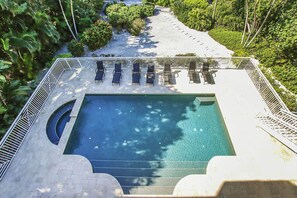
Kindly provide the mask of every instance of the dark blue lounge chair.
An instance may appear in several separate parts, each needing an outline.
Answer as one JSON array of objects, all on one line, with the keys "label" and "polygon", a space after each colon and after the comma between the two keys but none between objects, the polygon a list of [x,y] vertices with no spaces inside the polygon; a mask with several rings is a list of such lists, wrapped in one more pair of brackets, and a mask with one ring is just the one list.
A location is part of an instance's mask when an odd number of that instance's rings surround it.
[{"label": "dark blue lounge chair", "polygon": [[140,73],[141,71],[140,72],[140,67],[139,63],[134,63],[133,66],[132,72],[136,73]]},{"label": "dark blue lounge chair", "polygon": [[148,66],[146,78],[146,82],[147,86],[148,84],[150,85],[154,85],[155,76],[155,72],[153,64],[152,66]]},{"label": "dark blue lounge chair", "polygon": [[202,68],[202,72],[209,72],[209,63],[207,62],[203,62]]},{"label": "dark blue lounge chair", "polygon": [[105,67],[103,65],[103,61],[98,61],[96,62],[97,66],[95,78],[95,82],[103,82],[103,79],[105,75],[104,71],[105,73]]},{"label": "dark blue lounge chair", "polygon": [[97,66],[97,71],[104,71],[105,69],[105,67],[103,65],[103,61],[98,61],[96,62]]},{"label": "dark blue lounge chair", "polygon": [[164,84],[173,84],[173,79],[172,81],[173,76],[171,68],[171,65],[169,64],[165,64],[164,67],[164,71],[163,76],[164,80]]},{"label": "dark blue lounge chair", "polygon": [[189,75],[190,82],[197,83],[201,83],[200,77],[198,72],[194,71],[196,72],[190,72]]},{"label": "dark blue lounge chair", "polygon": [[167,63],[167,64],[164,65],[164,73],[169,72],[171,73],[171,65]]},{"label": "dark blue lounge chair", "polygon": [[196,72],[196,62],[195,61],[191,61],[190,64],[188,72],[189,75],[191,72]]},{"label": "dark blue lounge chair", "polygon": [[115,67],[113,76],[112,83],[113,85],[116,84],[120,85],[121,77],[122,79],[122,74],[121,63],[117,63],[119,64],[115,64]]},{"label": "dark blue lounge chair", "polygon": [[195,61],[191,61],[190,64],[188,71],[188,75],[190,79],[190,82],[199,83],[201,82],[199,75],[199,74],[196,70],[196,63]]},{"label": "dark blue lounge chair", "polygon": [[212,74],[209,69],[209,63],[207,62],[203,62],[203,65],[201,71],[203,78],[204,78],[204,82],[210,84],[215,84]]},{"label": "dark blue lounge chair", "polygon": [[140,80],[141,76],[140,73],[132,73],[132,84],[136,84],[140,85]]},{"label": "dark blue lounge chair", "polygon": [[139,63],[135,63],[133,64],[132,75],[132,84],[136,84],[140,85],[140,81],[141,75],[140,67]]},{"label": "dark blue lounge chair", "polygon": [[147,73],[154,73],[155,72],[154,67],[154,65],[150,65],[149,67],[148,65]]},{"label": "dark blue lounge chair", "polygon": [[103,82],[103,78],[105,75],[104,71],[98,71],[96,74],[95,78],[95,82]]}]

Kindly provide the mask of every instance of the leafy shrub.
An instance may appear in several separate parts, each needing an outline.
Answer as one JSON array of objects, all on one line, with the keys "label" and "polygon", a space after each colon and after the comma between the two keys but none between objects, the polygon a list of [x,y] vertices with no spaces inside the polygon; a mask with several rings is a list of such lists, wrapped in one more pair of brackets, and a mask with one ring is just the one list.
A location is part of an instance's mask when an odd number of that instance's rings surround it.
[{"label": "leafy shrub", "polygon": [[155,3],[158,5],[168,7],[166,6],[170,6],[170,0],[159,0]]},{"label": "leafy shrub", "polygon": [[108,15],[112,12],[119,12],[122,7],[126,7],[127,6],[123,3],[116,3],[114,4],[110,4],[106,9],[106,14]]},{"label": "leafy shrub", "polygon": [[133,24],[132,23],[133,21],[138,18],[141,18],[141,6],[136,5],[132,5],[128,7],[127,6],[127,10],[123,11],[127,13],[127,25]]},{"label": "leafy shrub", "polygon": [[139,18],[135,19],[129,27],[128,30],[131,34],[135,36],[140,36],[138,35],[142,32],[141,31],[145,25],[145,21],[143,19]]},{"label": "leafy shrub", "polygon": [[212,24],[212,22],[211,15],[208,14],[206,10],[198,8],[193,8],[188,14],[188,19],[186,23],[188,27],[201,31],[205,31],[210,29]]},{"label": "leafy shrub", "polygon": [[95,50],[104,46],[105,46],[112,37],[112,28],[109,23],[108,23],[104,21],[98,20],[90,28],[86,29],[84,33],[82,35],[82,42],[83,42],[88,46],[90,50]]},{"label": "leafy shrub", "polygon": [[276,64],[277,60],[277,51],[274,49],[267,46],[266,47],[258,45],[256,45],[255,50],[257,50],[256,55],[257,58],[261,60],[262,63],[265,63],[265,67],[272,67]]},{"label": "leafy shrub", "polygon": [[295,66],[291,65],[284,65],[282,66],[275,66],[271,68],[274,75],[281,81],[283,85],[295,94],[297,95],[297,74],[296,70],[297,70]]},{"label": "leafy shrub", "polygon": [[225,16],[222,20],[220,24],[220,26],[227,27],[229,27],[227,28],[234,31],[238,30],[238,31],[242,29],[243,26],[244,28],[244,24],[242,19],[236,16],[232,16],[233,15],[229,16]]},{"label": "leafy shrub", "polygon": [[109,23],[114,27],[120,30],[121,29],[127,28],[128,31],[133,35],[139,35],[141,31],[145,24],[145,20],[141,20],[149,16],[152,16],[154,12],[154,6],[152,5],[132,5],[128,7],[123,4],[112,4],[114,5],[110,5],[107,9],[107,12],[109,20]]},{"label": "leafy shrub", "polygon": [[[73,4],[74,8],[74,16],[75,16],[78,27],[77,27],[79,32],[83,32],[85,29],[90,27],[99,17],[99,15],[97,11],[101,9],[103,6],[103,0],[78,0]],[[71,18],[71,13],[69,4],[65,4],[67,5],[66,9],[66,13],[68,18]]]},{"label": "leafy shrub", "polygon": [[178,0],[173,3],[171,8],[176,16],[177,16],[178,20],[179,20],[184,23],[187,21],[188,17],[188,12],[192,9],[190,8],[181,0]]},{"label": "leafy shrub", "polygon": [[176,54],[176,56],[198,56],[194,53],[185,53],[183,54]]},{"label": "leafy shrub", "polygon": [[155,15],[154,14],[154,5],[142,5],[141,7],[141,11],[140,15],[141,13],[140,17],[142,18],[145,18],[151,16]]},{"label": "leafy shrub", "polygon": [[[245,12],[243,9],[245,5],[244,6],[244,1],[231,0],[227,0],[225,1],[218,1],[217,3],[215,19],[216,19],[216,25],[222,27],[228,28],[230,30],[237,31],[241,31],[244,26],[244,16]],[[214,3],[216,1],[213,1],[213,5]]]},{"label": "leafy shrub", "polygon": [[118,28],[116,29],[121,29],[125,27],[127,24],[128,19],[127,16],[127,12],[126,14],[123,10],[122,12],[111,12],[108,14],[109,22],[112,26]]},{"label": "leafy shrub", "polygon": [[110,7],[110,6],[118,3],[115,2],[110,2],[106,3],[106,4],[103,11],[106,16],[107,14],[108,10],[107,12],[108,7]]},{"label": "leafy shrub", "polygon": [[136,6],[130,6],[132,7],[131,9],[124,4],[120,3],[121,4],[114,4],[108,7],[107,10],[107,14],[109,21],[109,22],[112,26],[118,28],[116,29],[121,29],[126,27],[129,26],[129,22],[132,23],[134,19],[140,17],[140,9],[136,8]]},{"label": "leafy shrub", "polygon": [[82,56],[84,53],[84,44],[82,42],[74,40],[72,40],[68,45],[68,47],[67,45],[69,51],[70,51],[72,55],[76,57],[78,56]]},{"label": "leafy shrub", "polygon": [[193,8],[198,8],[205,9],[207,8],[209,4],[208,4],[207,0],[183,0],[186,5]]},{"label": "leafy shrub", "polygon": [[93,24],[93,20],[92,19],[88,17],[83,17],[85,18],[81,18],[78,20],[78,24],[79,30],[83,32],[84,30],[88,28]]},{"label": "leafy shrub", "polygon": [[145,5],[155,5],[158,0],[142,0],[142,4]]}]

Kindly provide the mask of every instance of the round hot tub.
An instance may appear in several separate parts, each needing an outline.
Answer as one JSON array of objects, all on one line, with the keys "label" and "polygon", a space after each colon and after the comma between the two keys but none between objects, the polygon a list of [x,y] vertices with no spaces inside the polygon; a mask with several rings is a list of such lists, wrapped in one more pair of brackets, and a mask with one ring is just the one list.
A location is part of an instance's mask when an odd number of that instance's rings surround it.
[{"label": "round hot tub", "polygon": [[50,141],[54,144],[58,145],[60,139],[62,135],[64,129],[67,123],[70,119],[70,114],[75,102],[75,100],[63,104],[62,106],[61,106],[56,110],[54,112],[50,117],[47,123],[46,130],[47,135]]}]

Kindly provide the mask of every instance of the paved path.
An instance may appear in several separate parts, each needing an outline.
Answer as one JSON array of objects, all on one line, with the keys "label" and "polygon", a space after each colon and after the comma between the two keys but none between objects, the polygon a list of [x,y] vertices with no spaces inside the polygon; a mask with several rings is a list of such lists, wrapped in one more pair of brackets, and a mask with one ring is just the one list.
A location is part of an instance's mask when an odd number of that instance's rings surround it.
[{"label": "paved path", "polygon": [[98,55],[103,54],[114,54],[117,56],[174,56],[177,54],[188,53],[195,53],[201,57],[230,57],[233,52],[215,41],[209,36],[207,32],[201,32],[189,28],[183,24],[170,12],[169,8],[160,7],[156,7],[154,16],[148,18],[146,28],[140,36],[131,36],[128,32],[124,31],[114,34],[112,41],[105,47],[96,51],[87,53],[87,56],[91,56],[94,53]]}]

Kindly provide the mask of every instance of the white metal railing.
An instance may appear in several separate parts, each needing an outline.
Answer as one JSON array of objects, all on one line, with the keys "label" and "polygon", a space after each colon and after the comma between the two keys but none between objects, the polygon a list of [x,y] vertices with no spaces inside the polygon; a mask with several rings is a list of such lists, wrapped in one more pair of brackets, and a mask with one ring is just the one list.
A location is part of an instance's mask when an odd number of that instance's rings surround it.
[{"label": "white metal railing", "polygon": [[153,63],[157,67],[163,67],[165,63],[171,63],[173,67],[180,68],[188,68],[190,62],[194,60],[197,64],[197,68],[201,67],[203,62],[206,61],[210,62],[210,68],[223,69],[245,69],[271,111],[273,115],[274,115],[290,126],[292,125],[296,128],[296,115],[291,113],[275,91],[257,66],[252,62],[250,58],[239,57],[239,58],[214,57],[210,58],[204,57],[186,57],[180,56],[182,57],[89,57],[77,58],[57,59],[47,73],[27,102],[3,138],[0,143],[0,181],[9,166],[27,134],[34,123],[45,103],[65,70],[81,68],[96,68],[96,61],[102,60],[111,67],[115,62],[119,62],[123,63],[123,67],[131,67],[134,61],[147,64]]},{"label": "white metal railing", "polygon": [[251,59],[245,60],[244,67],[258,91],[267,105],[271,112],[266,115],[261,114],[257,116],[262,122],[264,124],[272,131],[267,131],[272,135],[278,139],[287,146],[295,152],[297,152],[297,116],[291,112],[289,110],[266,78],[259,68],[255,65]]},{"label": "white metal railing", "polygon": [[277,117],[282,120],[290,124],[291,126],[295,127],[295,130],[297,134],[297,115],[294,114],[288,111],[286,111],[282,109],[277,115],[276,113],[276,117]]},{"label": "white metal railing", "polygon": [[275,114],[279,113],[282,109],[289,112],[289,110],[282,100],[271,85],[259,68],[255,65],[251,59],[247,60],[244,67],[250,77],[252,81],[264,100],[270,110],[273,114]]},{"label": "white metal railing", "polygon": [[21,145],[24,139],[31,127],[34,123],[47,99],[54,88],[56,84],[59,80],[64,71],[72,68],[65,59],[56,60],[45,76],[39,84],[14,121],[3,138],[0,143],[0,180],[2,179],[7,169],[12,161],[14,157]]}]

